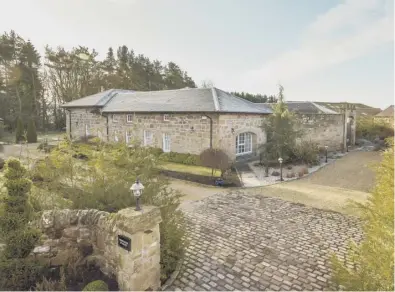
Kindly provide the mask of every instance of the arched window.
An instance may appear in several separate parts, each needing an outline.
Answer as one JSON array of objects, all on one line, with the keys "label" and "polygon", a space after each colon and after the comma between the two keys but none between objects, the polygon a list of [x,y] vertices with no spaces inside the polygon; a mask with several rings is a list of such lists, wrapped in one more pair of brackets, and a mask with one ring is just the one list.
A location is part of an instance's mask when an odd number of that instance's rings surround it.
[{"label": "arched window", "polygon": [[241,155],[245,154],[252,153],[252,133],[246,132],[244,133],[240,133],[240,134],[236,136],[236,155]]}]

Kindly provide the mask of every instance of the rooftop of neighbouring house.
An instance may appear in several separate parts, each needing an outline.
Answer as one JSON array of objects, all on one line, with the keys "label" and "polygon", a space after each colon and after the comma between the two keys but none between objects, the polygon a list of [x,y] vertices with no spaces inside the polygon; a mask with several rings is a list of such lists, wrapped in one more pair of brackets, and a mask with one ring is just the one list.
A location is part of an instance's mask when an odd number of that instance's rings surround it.
[{"label": "rooftop of neighbouring house", "polygon": [[121,90],[115,89],[102,92],[67,103],[62,106],[65,108],[88,107],[100,107],[102,112],[106,113],[123,112],[210,112],[233,113],[241,113],[270,114],[272,111],[270,106],[263,106],[257,107],[254,103],[235,96],[217,88],[188,88],[173,90],[151,91],[141,91]]},{"label": "rooftop of neighbouring house", "polygon": [[376,116],[387,117],[394,117],[394,105],[392,105],[382,111],[380,113],[376,114]]},{"label": "rooftop of neighbouring house", "polygon": [[319,105],[325,106],[326,107],[337,112],[337,113],[341,113],[345,106],[353,106],[358,117],[359,116],[373,116],[382,111],[381,110],[380,108],[376,108],[360,103],[337,102],[315,102]]},{"label": "rooftop of neighbouring house", "polygon": [[[315,102],[305,101],[286,101],[285,103],[287,106],[289,111],[302,114],[337,114],[337,112],[324,106],[320,105]],[[255,105],[265,107],[269,106],[273,107],[276,103],[258,103]]]}]

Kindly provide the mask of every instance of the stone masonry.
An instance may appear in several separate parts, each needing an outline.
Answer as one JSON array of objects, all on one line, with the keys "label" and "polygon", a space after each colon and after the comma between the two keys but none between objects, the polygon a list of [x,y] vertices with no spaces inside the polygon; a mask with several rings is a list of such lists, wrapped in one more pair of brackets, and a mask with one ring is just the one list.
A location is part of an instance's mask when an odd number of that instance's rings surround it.
[{"label": "stone masonry", "polygon": [[[100,267],[101,271],[109,276],[115,275],[121,290],[143,290],[150,289],[155,290],[160,287],[160,239],[159,224],[161,220],[160,210],[156,207],[144,206],[144,212],[138,212],[131,208],[124,209],[112,214],[96,210],[59,210],[45,211],[37,225],[45,234],[40,245],[35,248],[31,255],[45,261],[52,266],[57,266],[65,264],[69,255],[72,250],[80,250],[84,251],[85,260]],[[122,235],[131,239],[131,252],[118,246],[118,235]]]},{"label": "stone masonry", "polygon": [[334,254],[345,260],[350,239],[359,242],[362,238],[362,231],[358,219],[338,213],[316,209],[275,198],[233,192],[226,194],[216,195],[183,207],[188,223],[188,239],[189,245],[179,275],[168,290],[199,291],[232,291],[236,290],[257,291],[309,291],[336,290],[331,281],[330,257]]},{"label": "stone masonry", "polygon": [[299,123],[302,130],[304,134],[303,139],[311,140],[317,143],[321,146],[328,146],[330,150],[340,150],[343,142],[343,133],[345,129],[344,126],[344,115],[340,114],[295,114],[296,118]]},{"label": "stone masonry", "polygon": [[[168,119],[166,121],[163,113],[129,113],[129,121],[126,113],[103,115],[90,109],[71,109],[67,114],[67,131],[72,134],[72,138],[76,139],[85,135],[96,136],[106,141],[127,143],[138,142],[147,146],[163,148],[165,133],[170,137],[170,151],[182,153],[200,154],[205,149],[210,147],[210,119],[203,114],[193,113],[180,113],[167,115]],[[207,115],[212,118],[213,126],[213,147],[218,147],[227,152],[231,159],[236,159],[236,138],[240,133],[248,132],[253,134],[253,154],[257,153],[258,145],[266,142],[266,133],[260,128],[267,115],[253,114],[233,114],[213,113]],[[305,138],[317,142],[321,147],[326,145],[335,150],[339,150],[343,141],[344,122],[342,114],[311,114],[307,115],[296,115],[305,133]]]}]

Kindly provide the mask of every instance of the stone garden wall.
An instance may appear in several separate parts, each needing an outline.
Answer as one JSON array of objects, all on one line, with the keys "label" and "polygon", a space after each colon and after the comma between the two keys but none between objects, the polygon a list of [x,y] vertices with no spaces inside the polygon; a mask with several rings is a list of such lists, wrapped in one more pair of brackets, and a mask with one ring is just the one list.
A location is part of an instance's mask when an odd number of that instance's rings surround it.
[{"label": "stone garden wall", "polygon": [[296,114],[296,117],[304,133],[303,139],[307,139],[313,141],[317,143],[321,146],[328,146],[330,150],[341,150],[341,146],[343,142],[343,134],[345,130],[345,126],[344,115],[340,114]]},{"label": "stone garden wall", "polygon": [[59,210],[45,211],[37,224],[44,233],[41,244],[33,250],[32,256],[37,257],[53,266],[59,266],[65,264],[70,253],[74,248],[82,251],[85,257],[85,261],[93,263],[99,266],[103,273],[109,276],[115,275],[121,290],[145,290],[149,289],[156,290],[160,287],[160,239],[159,224],[161,220],[160,210],[156,207],[144,206],[144,210],[139,212],[131,208],[124,209],[112,214],[96,210]]}]

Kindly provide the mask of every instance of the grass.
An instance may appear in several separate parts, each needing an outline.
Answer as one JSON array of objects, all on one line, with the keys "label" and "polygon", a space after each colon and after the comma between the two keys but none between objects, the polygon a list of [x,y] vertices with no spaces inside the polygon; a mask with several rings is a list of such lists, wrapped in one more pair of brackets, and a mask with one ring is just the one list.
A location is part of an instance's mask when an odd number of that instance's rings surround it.
[{"label": "grass", "polygon": [[[180,164],[178,163],[167,162],[160,166],[161,169],[166,170],[193,174],[197,175],[210,176],[212,175],[212,171],[211,168],[204,167],[202,166],[196,166]],[[220,176],[221,173],[219,169],[214,171],[214,176]]]}]

